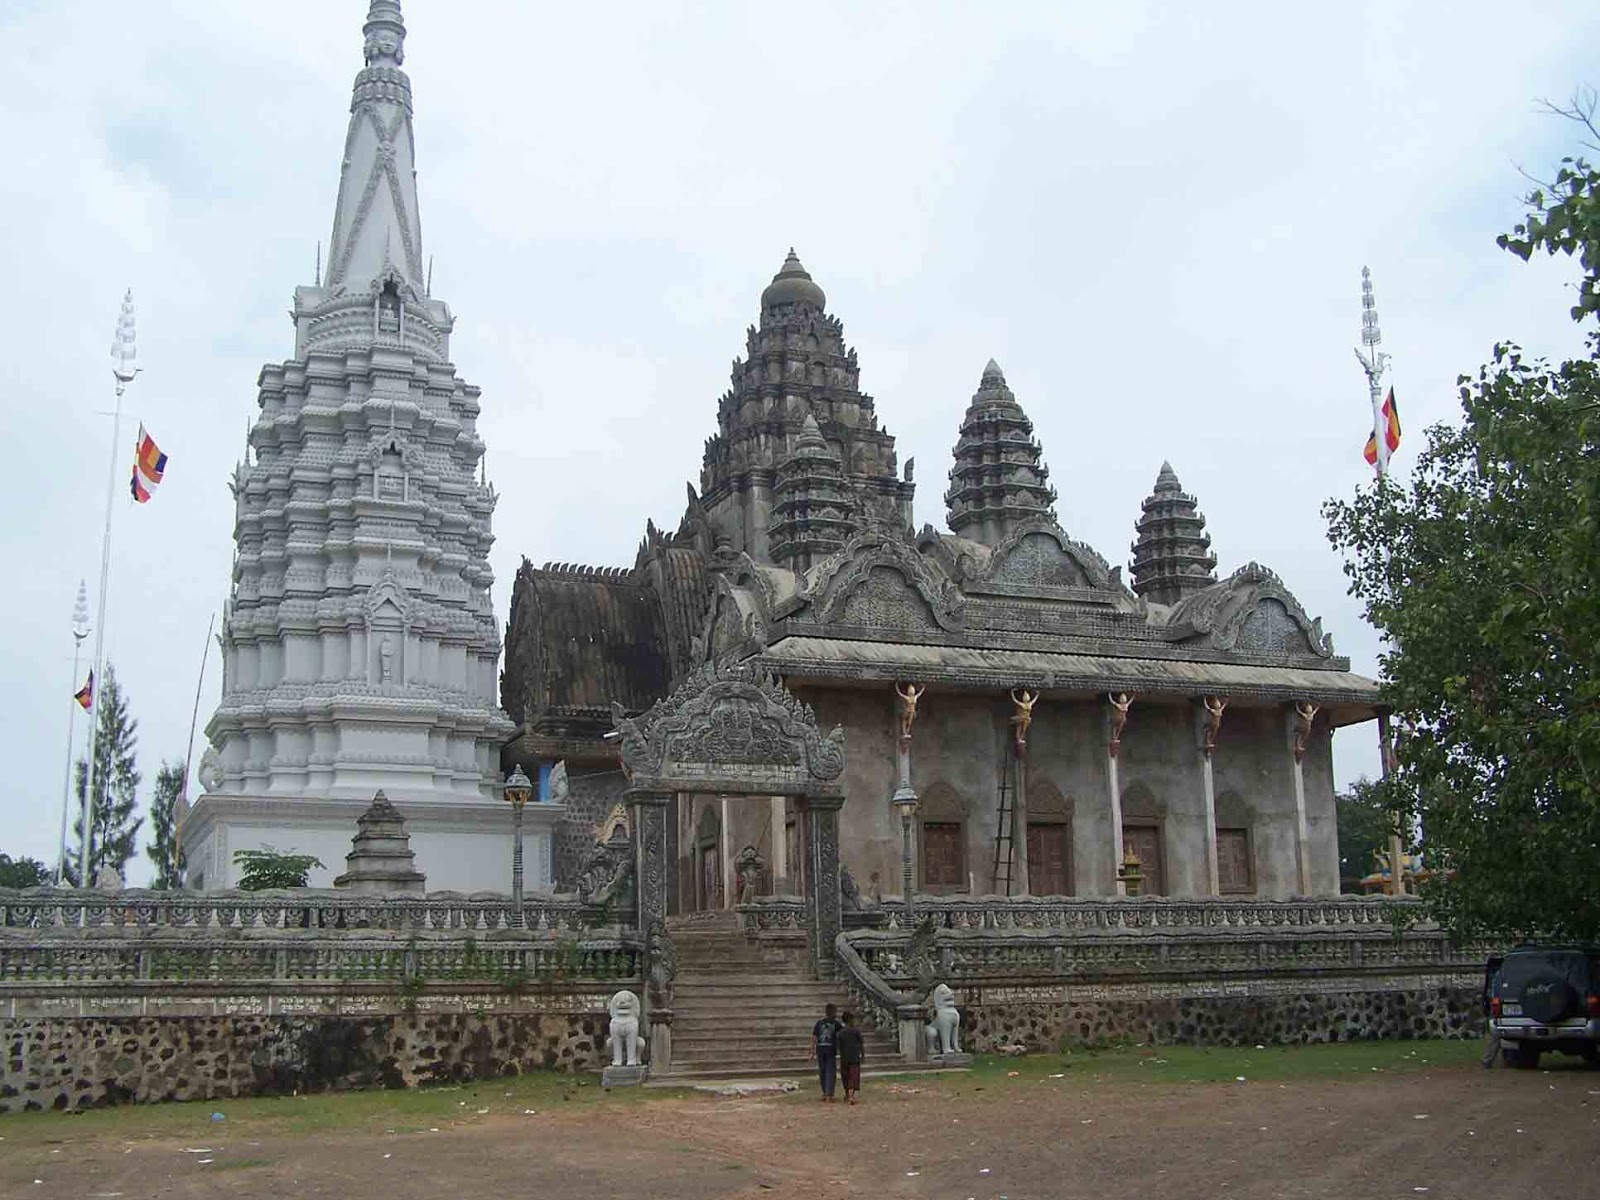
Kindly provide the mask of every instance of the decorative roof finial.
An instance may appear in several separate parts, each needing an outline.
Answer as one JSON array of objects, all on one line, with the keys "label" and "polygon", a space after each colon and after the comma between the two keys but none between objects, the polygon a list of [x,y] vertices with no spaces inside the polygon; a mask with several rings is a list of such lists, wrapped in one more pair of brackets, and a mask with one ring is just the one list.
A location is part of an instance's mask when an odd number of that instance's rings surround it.
[{"label": "decorative roof finial", "polygon": [[404,61],[404,41],[406,33],[399,0],[372,0],[365,26],[364,60],[367,66],[402,66]]},{"label": "decorative roof finial", "polygon": [[762,308],[767,309],[775,306],[804,303],[821,311],[825,310],[826,299],[823,290],[812,279],[799,260],[792,246],[782,266],[762,295]]},{"label": "decorative roof finial", "polygon": [[132,365],[136,357],[136,325],[131,290],[129,288],[122,302],[113,343],[110,353],[113,361],[113,371],[119,390],[134,378],[137,369]]}]

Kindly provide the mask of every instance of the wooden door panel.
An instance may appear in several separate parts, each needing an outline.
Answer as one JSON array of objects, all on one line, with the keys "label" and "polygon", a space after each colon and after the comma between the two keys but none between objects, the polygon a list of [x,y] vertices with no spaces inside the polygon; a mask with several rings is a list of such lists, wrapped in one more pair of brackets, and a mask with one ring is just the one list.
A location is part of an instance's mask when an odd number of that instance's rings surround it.
[{"label": "wooden door panel", "polygon": [[1162,861],[1160,828],[1153,826],[1124,826],[1123,835],[1125,852],[1130,850],[1140,861],[1141,877],[1140,894],[1165,895],[1163,866]]},{"label": "wooden door panel", "polygon": [[1027,832],[1027,855],[1030,893],[1039,896],[1065,896],[1071,894],[1069,861],[1070,849],[1069,826],[1060,823],[1042,824],[1030,823]]},{"label": "wooden door panel", "polygon": [[924,872],[924,886],[930,889],[959,889],[965,886],[961,840],[963,827],[958,823],[941,823],[929,822],[923,824]]}]

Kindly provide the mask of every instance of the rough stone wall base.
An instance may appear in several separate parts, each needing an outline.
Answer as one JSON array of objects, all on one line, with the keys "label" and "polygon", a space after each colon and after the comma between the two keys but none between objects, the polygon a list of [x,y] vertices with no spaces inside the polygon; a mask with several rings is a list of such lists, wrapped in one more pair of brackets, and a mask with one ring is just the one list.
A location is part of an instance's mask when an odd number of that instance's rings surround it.
[{"label": "rough stone wall base", "polygon": [[1277,995],[977,1003],[963,1006],[963,1030],[973,1049],[987,1053],[1018,1044],[1037,1052],[1128,1043],[1216,1046],[1301,1044],[1389,1038],[1476,1038],[1486,1033],[1477,989],[1445,986],[1407,990],[1290,993]]},{"label": "rough stone wall base", "polygon": [[521,1074],[530,1070],[591,1071],[603,1066],[605,1015],[420,1013],[370,1017],[280,1017],[240,1016],[107,1018],[20,1018],[0,1020],[0,1112],[77,1109],[132,1102],[205,1099],[373,1088],[404,1088]]}]

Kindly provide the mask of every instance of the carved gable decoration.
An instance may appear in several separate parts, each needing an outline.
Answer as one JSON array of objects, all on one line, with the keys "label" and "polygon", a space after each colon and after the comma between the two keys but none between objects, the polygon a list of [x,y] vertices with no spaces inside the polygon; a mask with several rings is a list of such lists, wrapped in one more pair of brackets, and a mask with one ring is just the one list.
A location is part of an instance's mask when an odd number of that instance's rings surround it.
[{"label": "carved gable decoration", "polygon": [[1176,637],[1185,642],[1206,641],[1215,648],[1269,657],[1333,657],[1332,639],[1323,632],[1320,619],[1311,619],[1277,575],[1259,564],[1250,563],[1219,583],[1188,596],[1174,608],[1169,621]]},{"label": "carved gable decoration", "polygon": [[972,589],[1015,594],[1078,591],[1109,591],[1131,597],[1120,578],[1120,571],[1112,569],[1101,555],[1085,543],[1073,540],[1054,522],[1037,521],[1018,529],[996,547],[984,569],[971,575]]},{"label": "carved gable decoration", "polygon": [[958,631],[965,627],[964,596],[937,565],[900,539],[870,529],[854,535],[844,548],[817,565],[808,575],[800,598],[810,603],[812,619],[823,624],[845,624],[901,630]]},{"label": "carved gable decoration", "polygon": [[841,726],[823,736],[810,707],[794,697],[779,681],[747,664],[708,664],[667,697],[637,718],[628,718],[620,705],[612,704],[623,767],[635,789],[671,791],[704,791],[747,794],[841,795],[845,736]]},{"label": "carved gable decoration", "polygon": [[738,653],[752,640],[759,646],[766,645],[767,609],[764,593],[758,588],[741,586],[730,581],[727,576],[720,575],[715,577],[708,621],[706,642],[709,660],[723,659]]},{"label": "carved gable decoration", "polygon": [[847,625],[907,631],[930,631],[939,627],[932,609],[900,572],[888,567],[878,566],[872,568],[861,582],[851,591],[837,611],[837,621]]}]

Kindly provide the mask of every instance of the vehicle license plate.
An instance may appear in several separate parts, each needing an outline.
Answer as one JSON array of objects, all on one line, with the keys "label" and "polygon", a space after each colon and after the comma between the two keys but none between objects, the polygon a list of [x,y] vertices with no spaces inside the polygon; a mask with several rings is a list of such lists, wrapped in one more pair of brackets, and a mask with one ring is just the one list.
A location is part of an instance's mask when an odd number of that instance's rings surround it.
[{"label": "vehicle license plate", "polygon": [[1522,1005],[1518,1002],[1504,1002],[1502,1008],[1503,1014],[1507,1016],[1522,1016]]}]

